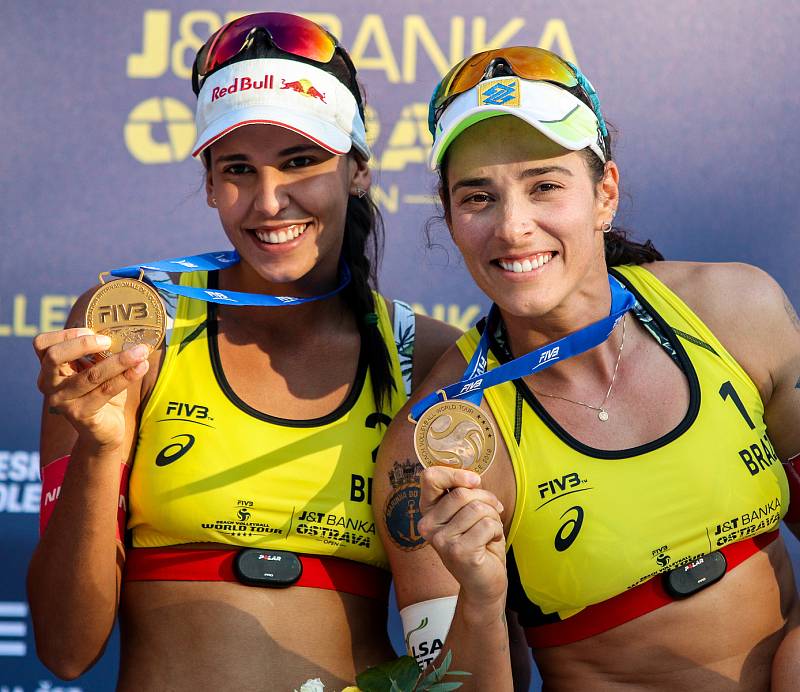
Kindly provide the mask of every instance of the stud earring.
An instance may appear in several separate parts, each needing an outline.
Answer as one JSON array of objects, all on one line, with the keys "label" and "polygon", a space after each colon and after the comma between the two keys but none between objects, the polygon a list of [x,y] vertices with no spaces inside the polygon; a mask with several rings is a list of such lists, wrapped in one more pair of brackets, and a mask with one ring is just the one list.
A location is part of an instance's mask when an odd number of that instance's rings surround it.
[{"label": "stud earring", "polygon": [[217,206],[217,201],[215,197],[212,197],[211,202],[211,206],[216,208]]},{"label": "stud earring", "polygon": [[359,199],[361,199],[366,196],[367,192],[366,190],[360,187],[356,187],[355,192],[355,193]]}]

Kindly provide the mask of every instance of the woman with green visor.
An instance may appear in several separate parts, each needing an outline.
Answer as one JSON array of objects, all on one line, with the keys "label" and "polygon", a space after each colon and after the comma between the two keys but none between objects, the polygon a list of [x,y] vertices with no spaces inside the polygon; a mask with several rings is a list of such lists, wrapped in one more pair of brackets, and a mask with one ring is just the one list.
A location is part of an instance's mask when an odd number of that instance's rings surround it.
[{"label": "woman with green visor", "polygon": [[[390,558],[409,648],[423,663],[452,648],[455,668],[473,672],[464,689],[512,689],[506,605],[523,628],[547,689],[769,689],[775,652],[800,622],[800,608],[790,560],[778,531],[780,520],[798,521],[789,508],[789,489],[797,475],[790,462],[800,451],[800,324],[776,281],[747,265],[667,262],[650,243],[634,244],[615,226],[620,176],[595,90],[576,67],[545,50],[518,47],[480,53],[455,66],[438,87],[431,102],[432,168],[438,171],[444,218],[475,282],[493,302],[492,310],[445,355],[395,421],[383,443],[376,475],[379,521]],[[417,457],[427,469],[399,486],[396,471]],[[790,685],[790,665],[776,665],[773,683]],[[418,522],[413,543],[399,507]]]}]

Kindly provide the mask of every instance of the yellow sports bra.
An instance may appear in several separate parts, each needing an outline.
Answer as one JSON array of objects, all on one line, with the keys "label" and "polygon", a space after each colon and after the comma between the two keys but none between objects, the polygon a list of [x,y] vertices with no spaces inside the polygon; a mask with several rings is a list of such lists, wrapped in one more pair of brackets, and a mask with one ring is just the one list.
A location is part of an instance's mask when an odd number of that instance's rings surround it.
[{"label": "yellow sports bra", "polygon": [[[490,388],[484,393],[510,454],[516,481],[516,508],[509,534],[509,606],[519,612],[525,626],[567,618],[590,605],[602,602],[664,572],[738,540],[775,530],[788,506],[787,479],[767,434],[760,395],[751,379],[687,305],[646,269],[627,265],[612,272],[637,295],[639,320],[653,320],[667,350],[671,349],[689,381],[690,403],[684,419],[666,436],[632,449],[605,452],[583,445],[557,424],[520,380]],[[457,343],[468,362],[480,337],[474,328]],[[491,352],[489,367],[498,366],[496,355]]]},{"label": "yellow sports bra", "polygon": [[[388,569],[386,556],[375,530],[371,501],[375,453],[390,420],[407,399],[400,359],[384,300],[375,294],[378,325],[390,354],[396,389],[384,413],[375,410],[366,358],[362,352],[353,386],[345,401],[331,414],[314,420],[285,420],[259,412],[240,400],[230,387],[221,368],[217,344],[217,327],[213,305],[180,297],[162,369],[141,418],[138,441],[130,479],[130,511],[128,525],[134,547],[154,547],[200,542],[289,550],[300,553],[336,556]],[[206,288],[206,272],[181,274],[181,283]],[[409,318],[413,341],[413,313],[403,304],[395,303],[395,330],[399,311]],[[402,348],[404,361],[410,361],[410,349]]]}]

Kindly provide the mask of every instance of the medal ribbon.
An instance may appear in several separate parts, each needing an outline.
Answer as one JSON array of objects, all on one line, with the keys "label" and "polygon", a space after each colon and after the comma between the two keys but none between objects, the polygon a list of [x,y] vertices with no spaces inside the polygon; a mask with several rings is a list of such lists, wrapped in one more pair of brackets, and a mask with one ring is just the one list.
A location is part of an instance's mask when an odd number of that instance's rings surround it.
[{"label": "medal ribbon", "polygon": [[413,406],[409,417],[415,421],[432,406],[444,400],[463,399],[476,405],[480,404],[484,389],[541,371],[557,363],[596,347],[607,339],[622,316],[635,305],[636,299],[615,277],[608,275],[611,294],[611,309],[608,316],[574,333],[537,349],[487,372],[486,368],[489,348],[489,326],[497,309],[495,304],[491,309],[481,338],[461,380],[428,395]]},{"label": "medal ribbon", "polygon": [[[160,290],[198,300],[221,304],[244,306],[278,306],[295,305],[328,298],[336,294],[346,287],[351,282],[351,272],[343,260],[340,265],[340,281],[338,286],[331,291],[322,295],[305,298],[256,294],[218,289],[205,289],[194,287],[175,285],[170,282],[150,280],[153,285]],[[117,277],[138,279],[142,271],[150,270],[179,273],[224,269],[235,265],[241,260],[236,250],[213,252],[137,265],[132,265],[113,270],[110,274]]]}]

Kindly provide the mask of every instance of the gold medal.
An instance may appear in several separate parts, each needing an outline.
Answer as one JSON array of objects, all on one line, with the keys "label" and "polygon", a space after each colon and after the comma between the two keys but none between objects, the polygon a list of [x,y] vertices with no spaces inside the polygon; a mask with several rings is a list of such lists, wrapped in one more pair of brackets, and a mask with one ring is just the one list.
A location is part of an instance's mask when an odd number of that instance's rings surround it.
[{"label": "gold medal", "polygon": [[426,467],[437,465],[468,470],[481,474],[492,464],[496,450],[496,432],[492,423],[486,415],[478,406],[463,400],[446,400],[432,406],[417,420],[414,435],[414,446],[420,462]]},{"label": "gold medal", "polygon": [[156,290],[141,280],[124,278],[102,284],[92,297],[86,310],[85,325],[96,333],[108,336],[113,340],[108,350],[96,355],[105,358],[137,345],[144,344],[150,348],[151,352],[160,346],[164,338],[166,327],[165,312],[160,298]]}]

